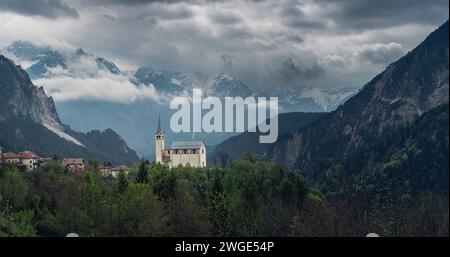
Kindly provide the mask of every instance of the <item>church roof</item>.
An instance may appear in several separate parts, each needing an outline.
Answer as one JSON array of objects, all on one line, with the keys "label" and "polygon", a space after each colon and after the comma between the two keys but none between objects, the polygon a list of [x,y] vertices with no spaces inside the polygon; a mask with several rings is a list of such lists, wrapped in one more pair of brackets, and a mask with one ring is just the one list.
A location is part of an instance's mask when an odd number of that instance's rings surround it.
[{"label": "church roof", "polygon": [[161,126],[160,115],[159,113],[158,116],[158,120],[157,129],[156,133],[164,133],[162,130]]},{"label": "church roof", "polygon": [[170,147],[169,149],[200,149],[203,143],[202,141],[174,141]]}]

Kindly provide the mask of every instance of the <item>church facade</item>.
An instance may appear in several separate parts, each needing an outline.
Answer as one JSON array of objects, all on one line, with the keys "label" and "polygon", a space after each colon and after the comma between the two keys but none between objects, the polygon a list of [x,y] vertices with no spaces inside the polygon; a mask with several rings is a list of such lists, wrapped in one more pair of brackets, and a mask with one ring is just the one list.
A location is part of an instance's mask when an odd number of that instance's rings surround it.
[{"label": "church facade", "polygon": [[155,141],[155,157],[156,163],[160,163],[166,165],[170,167],[184,166],[199,167],[206,167],[206,148],[205,144],[201,141],[175,141],[169,146],[165,146],[165,134],[161,128],[160,118],[158,116],[158,127],[154,137]]}]

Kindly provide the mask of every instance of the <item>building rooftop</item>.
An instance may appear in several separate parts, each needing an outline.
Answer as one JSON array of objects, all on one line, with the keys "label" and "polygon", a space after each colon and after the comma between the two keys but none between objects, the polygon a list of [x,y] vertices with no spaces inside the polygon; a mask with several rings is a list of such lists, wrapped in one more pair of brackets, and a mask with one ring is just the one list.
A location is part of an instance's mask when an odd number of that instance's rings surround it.
[{"label": "building rooftop", "polygon": [[63,165],[79,165],[84,164],[84,159],[80,158],[66,158],[64,159],[63,160]]},{"label": "building rooftop", "polygon": [[29,151],[23,151],[25,152],[21,152],[20,155],[22,159],[38,159],[39,157],[36,153]]},{"label": "building rooftop", "polygon": [[21,158],[21,156],[20,155],[16,153],[9,152],[7,153],[3,153],[3,158],[8,159],[12,159]]},{"label": "building rooftop", "polygon": [[203,143],[202,141],[174,141],[168,149],[175,149],[173,150],[182,149],[200,149]]},{"label": "building rooftop", "polygon": [[129,171],[130,169],[130,168],[124,165],[119,165],[121,166],[118,166],[111,168],[111,171],[118,171],[122,170],[125,171]]},{"label": "building rooftop", "polygon": [[158,124],[157,122],[158,126],[157,124],[157,129],[156,133],[164,133],[162,130],[161,126],[160,115],[159,113],[158,115]]}]

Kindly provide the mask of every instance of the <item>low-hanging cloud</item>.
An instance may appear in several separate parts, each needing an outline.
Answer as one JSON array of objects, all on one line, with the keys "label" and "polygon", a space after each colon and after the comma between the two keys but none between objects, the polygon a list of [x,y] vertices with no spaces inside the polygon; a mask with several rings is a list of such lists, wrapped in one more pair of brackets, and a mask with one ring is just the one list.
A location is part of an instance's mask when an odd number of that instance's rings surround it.
[{"label": "low-hanging cloud", "polygon": [[356,54],[360,60],[370,62],[374,64],[386,65],[404,55],[405,52],[401,44],[392,42],[388,44],[382,44],[378,43],[374,44],[367,44],[363,46],[361,50]]},{"label": "low-hanging cloud", "polygon": [[125,103],[130,103],[139,100],[148,100],[159,101],[163,99],[159,96],[153,85],[136,85],[131,82],[129,75],[120,73],[116,74],[111,73],[105,68],[99,68],[94,55],[88,54],[71,59],[67,56],[67,68],[58,67],[49,68],[44,78],[33,81],[36,85],[44,87],[47,93],[57,101],[90,100],[94,100]]},{"label": "low-hanging cloud", "polygon": [[57,101],[90,100],[106,101],[124,103],[130,103],[139,100],[158,100],[158,96],[153,86],[137,86],[125,79],[121,79],[109,77],[77,78],[73,77],[61,76],[62,77],[44,78],[35,81],[34,83],[45,88],[46,92]]},{"label": "low-hanging cloud", "polygon": [[302,79],[314,79],[324,74],[325,72],[323,68],[319,64],[315,63],[310,66],[305,65],[300,62],[294,62],[293,58],[289,57],[286,61],[283,62],[279,71],[280,74],[283,81],[287,83]]}]

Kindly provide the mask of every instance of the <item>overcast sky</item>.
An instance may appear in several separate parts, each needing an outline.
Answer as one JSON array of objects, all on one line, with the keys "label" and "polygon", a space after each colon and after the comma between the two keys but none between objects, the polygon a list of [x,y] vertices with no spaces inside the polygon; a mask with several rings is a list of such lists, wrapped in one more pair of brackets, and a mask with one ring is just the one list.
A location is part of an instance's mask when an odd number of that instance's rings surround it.
[{"label": "overcast sky", "polygon": [[79,47],[113,61],[123,69],[146,66],[201,73],[209,75],[224,71],[242,80],[251,87],[266,86],[294,87],[311,86],[336,87],[361,86],[373,76],[383,70],[385,66],[416,46],[431,32],[448,19],[448,0],[425,1],[421,0],[330,0],[281,0],[277,1],[251,0],[212,1],[192,0],[188,1],[112,0],[0,0],[0,47],[6,46],[14,40],[25,40],[63,50],[72,50]]}]

